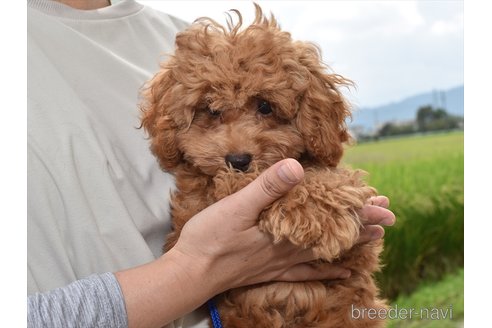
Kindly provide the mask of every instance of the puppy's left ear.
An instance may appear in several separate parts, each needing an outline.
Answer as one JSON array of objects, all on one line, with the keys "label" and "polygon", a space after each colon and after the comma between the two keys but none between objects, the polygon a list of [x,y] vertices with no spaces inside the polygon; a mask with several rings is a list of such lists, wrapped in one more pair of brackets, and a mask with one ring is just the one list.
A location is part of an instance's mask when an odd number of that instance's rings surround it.
[{"label": "puppy's left ear", "polygon": [[295,123],[303,137],[309,158],[321,164],[334,167],[338,165],[343,153],[343,143],[350,139],[345,121],[350,115],[350,108],[339,89],[341,87],[352,85],[351,81],[347,80],[341,76],[327,72],[327,67],[322,64],[318,48],[312,44],[304,43],[298,45],[300,63],[308,70],[308,86],[300,102],[299,109]]},{"label": "puppy's left ear", "polygon": [[144,100],[141,106],[142,115],[141,120],[142,126],[147,132],[151,140],[151,150],[158,160],[161,167],[165,170],[172,172],[182,161],[182,153],[179,147],[178,138],[178,134],[189,127],[193,118],[193,112],[192,107],[186,101],[188,98],[182,96],[182,87],[174,77],[171,68],[174,62],[174,58],[172,58],[165,64],[163,64],[161,69],[148,83],[142,94]]}]

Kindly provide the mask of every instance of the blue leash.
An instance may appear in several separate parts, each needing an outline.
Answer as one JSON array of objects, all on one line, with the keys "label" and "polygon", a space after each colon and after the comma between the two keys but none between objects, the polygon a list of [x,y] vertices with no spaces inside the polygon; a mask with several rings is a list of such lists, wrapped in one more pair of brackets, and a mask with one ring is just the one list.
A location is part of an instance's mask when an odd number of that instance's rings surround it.
[{"label": "blue leash", "polygon": [[219,312],[215,303],[214,299],[212,297],[207,303],[212,322],[214,328],[223,328],[220,317]]}]

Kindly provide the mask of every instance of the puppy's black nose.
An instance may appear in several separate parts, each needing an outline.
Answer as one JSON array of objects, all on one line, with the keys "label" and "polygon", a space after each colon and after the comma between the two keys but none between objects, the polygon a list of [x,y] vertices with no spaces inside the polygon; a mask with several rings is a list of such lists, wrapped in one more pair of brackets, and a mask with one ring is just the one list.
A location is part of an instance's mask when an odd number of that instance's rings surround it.
[{"label": "puppy's black nose", "polygon": [[249,165],[251,161],[252,157],[250,154],[244,153],[246,154],[230,154],[226,155],[225,160],[228,165],[230,164],[233,168],[237,169],[244,172],[245,171],[249,168]]}]

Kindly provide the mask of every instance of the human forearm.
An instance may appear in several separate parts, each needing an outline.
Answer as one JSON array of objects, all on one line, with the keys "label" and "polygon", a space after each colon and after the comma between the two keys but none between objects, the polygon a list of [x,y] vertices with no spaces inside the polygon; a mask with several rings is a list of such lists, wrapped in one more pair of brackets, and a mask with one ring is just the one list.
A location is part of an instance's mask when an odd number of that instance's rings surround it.
[{"label": "human forearm", "polygon": [[128,320],[129,328],[161,327],[195,309],[219,292],[217,285],[212,279],[207,279],[208,264],[204,261],[195,261],[179,254],[175,250],[171,250],[160,258],[150,263],[134,268],[119,272],[115,274],[123,292]]}]

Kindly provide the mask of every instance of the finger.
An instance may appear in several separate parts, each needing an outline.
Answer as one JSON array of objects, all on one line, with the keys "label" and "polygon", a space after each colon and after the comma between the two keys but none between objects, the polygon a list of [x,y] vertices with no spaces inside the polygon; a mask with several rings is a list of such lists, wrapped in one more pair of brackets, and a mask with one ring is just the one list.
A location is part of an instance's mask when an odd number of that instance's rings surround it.
[{"label": "finger", "polygon": [[361,232],[357,241],[357,244],[360,244],[375,240],[380,239],[384,236],[385,232],[384,228],[378,225],[368,225],[364,227],[364,228]]},{"label": "finger", "polygon": [[345,279],[351,276],[351,271],[342,267],[327,263],[326,264],[316,265],[306,263],[294,265],[274,280],[281,281],[301,281],[322,280]]},{"label": "finger", "polygon": [[302,166],[295,159],[286,159],[277,163],[265,171],[256,179],[240,191],[233,195],[234,199],[238,200],[243,209],[247,212],[254,211],[257,215],[267,206],[279,198],[290,190],[304,178],[304,172]]},{"label": "finger", "polygon": [[378,195],[380,196],[376,196],[369,198],[368,203],[370,205],[374,205],[386,208],[390,207],[389,206],[389,198],[386,197],[386,196]]},{"label": "finger", "polygon": [[396,219],[393,212],[385,208],[379,206],[373,205],[365,205],[359,212],[361,220],[364,225],[371,225],[378,224],[388,226],[394,225]]}]

